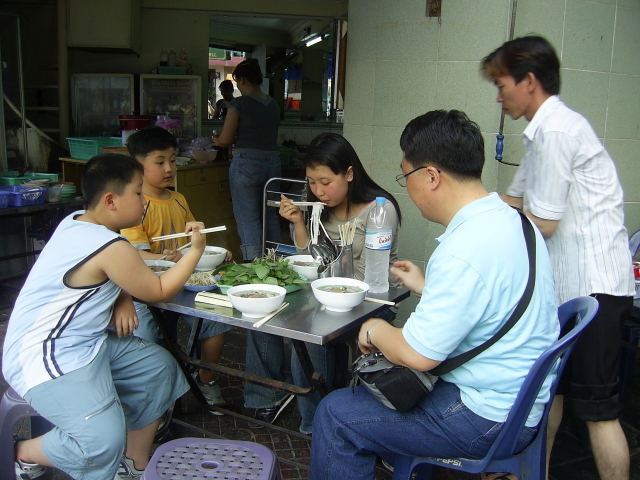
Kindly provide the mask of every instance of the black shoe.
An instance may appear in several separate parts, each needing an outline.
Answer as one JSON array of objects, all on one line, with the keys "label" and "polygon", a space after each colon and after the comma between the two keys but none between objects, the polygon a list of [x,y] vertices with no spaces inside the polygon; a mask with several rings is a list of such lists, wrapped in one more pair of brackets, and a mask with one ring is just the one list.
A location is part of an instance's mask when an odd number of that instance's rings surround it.
[{"label": "black shoe", "polygon": [[[296,396],[290,395],[280,404],[272,407],[258,408],[255,413],[254,418],[263,422],[271,424],[275,422],[277,418],[280,414],[293,399]],[[255,429],[259,429],[264,428],[264,425],[250,422],[248,424],[249,428]]]}]

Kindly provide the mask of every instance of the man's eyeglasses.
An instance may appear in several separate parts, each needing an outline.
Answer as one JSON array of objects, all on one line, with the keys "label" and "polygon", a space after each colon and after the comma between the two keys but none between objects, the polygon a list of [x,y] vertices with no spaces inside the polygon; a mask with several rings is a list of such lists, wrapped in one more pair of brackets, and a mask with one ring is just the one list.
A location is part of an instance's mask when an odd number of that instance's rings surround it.
[{"label": "man's eyeglasses", "polygon": [[[400,174],[395,177],[395,179],[401,187],[405,188],[406,186],[406,178],[410,175],[422,169],[428,168],[429,166],[430,165],[426,165],[417,168],[406,174]],[[439,172],[440,174],[440,170],[436,170]]]}]

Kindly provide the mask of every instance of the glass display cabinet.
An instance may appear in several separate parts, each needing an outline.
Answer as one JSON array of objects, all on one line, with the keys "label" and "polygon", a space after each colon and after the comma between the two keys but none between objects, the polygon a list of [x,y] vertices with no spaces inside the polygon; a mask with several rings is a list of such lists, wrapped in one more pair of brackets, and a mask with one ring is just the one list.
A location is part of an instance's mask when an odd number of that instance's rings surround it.
[{"label": "glass display cabinet", "polygon": [[144,115],[165,116],[171,119],[178,120],[180,123],[178,136],[187,141],[199,135],[200,128],[201,96],[201,77],[196,75],[164,75],[151,74],[147,75],[140,75],[140,113]]},{"label": "glass display cabinet", "polygon": [[118,115],[128,115],[132,114],[134,102],[134,74],[72,74],[72,114],[75,137],[88,137],[105,136],[109,137],[120,136],[121,128]]}]

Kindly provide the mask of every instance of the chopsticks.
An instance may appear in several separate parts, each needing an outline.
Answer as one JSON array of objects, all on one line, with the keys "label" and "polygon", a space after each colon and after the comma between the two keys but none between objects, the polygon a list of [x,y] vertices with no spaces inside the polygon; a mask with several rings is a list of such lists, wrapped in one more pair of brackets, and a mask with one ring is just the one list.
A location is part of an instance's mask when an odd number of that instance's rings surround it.
[{"label": "chopsticks", "polygon": [[364,301],[369,301],[369,302],[382,304],[387,305],[395,306],[397,304],[394,302],[385,300],[369,297],[365,297]]},{"label": "chopsticks", "polygon": [[[171,239],[192,236],[192,232],[187,233],[180,233],[161,236],[152,238],[151,240],[154,241],[166,240]],[[227,226],[222,226],[207,228],[200,230],[200,233],[210,233],[227,230]]]},{"label": "chopsticks", "polygon": [[264,324],[270,320],[290,305],[288,304],[290,303],[284,302],[280,307],[257,322],[253,324],[256,329],[260,327]]},{"label": "chopsticks", "polygon": [[[191,242],[189,242],[175,250],[178,251],[180,251],[188,247],[193,243]],[[168,256],[166,255],[163,256],[157,259],[158,260],[163,260]]]},{"label": "chopsticks", "polygon": [[218,294],[207,292],[198,292],[194,301],[223,307],[234,308],[226,295]]},{"label": "chopsticks", "polygon": [[[319,205],[326,206],[326,204],[322,202],[311,202],[301,201],[297,202],[296,201],[292,202],[292,205],[297,206],[310,206]],[[275,206],[280,206],[282,202],[278,201],[272,201],[268,204]]]}]

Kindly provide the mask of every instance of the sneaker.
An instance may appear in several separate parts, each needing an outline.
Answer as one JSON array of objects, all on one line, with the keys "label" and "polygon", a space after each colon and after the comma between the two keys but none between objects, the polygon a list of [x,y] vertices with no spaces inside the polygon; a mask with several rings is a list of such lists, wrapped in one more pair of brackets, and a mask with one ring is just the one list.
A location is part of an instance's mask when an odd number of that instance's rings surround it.
[{"label": "sneaker", "polygon": [[[255,413],[254,418],[255,418],[264,422],[272,424],[274,423],[280,414],[286,407],[295,397],[295,395],[290,395],[281,403],[272,407],[258,408]],[[249,428],[255,429],[259,429],[264,428],[264,425],[253,423],[248,423]]]},{"label": "sneaker", "polygon": [[[220,387],[216,379],[207,383],[200,382],[199,373],[197,370],[191,374],[209,405],[213,406],[227,404],[222,396]],[[210,413],[220,416],[225,414],[214,410],[210,410]]]},{"label": "sneaker", "polygon": [[38,464],[24,462],[20,460],[15,460],[15,480],[29,480],[38,478],[46,474],[46,467]]},{"label": "sneaker", "polygon": [[130,459],[123,455],[119,466],[115,476],[113,480],[137,480],[141,477],[145,470],[139,470],[135,468],[133,460]]}]

